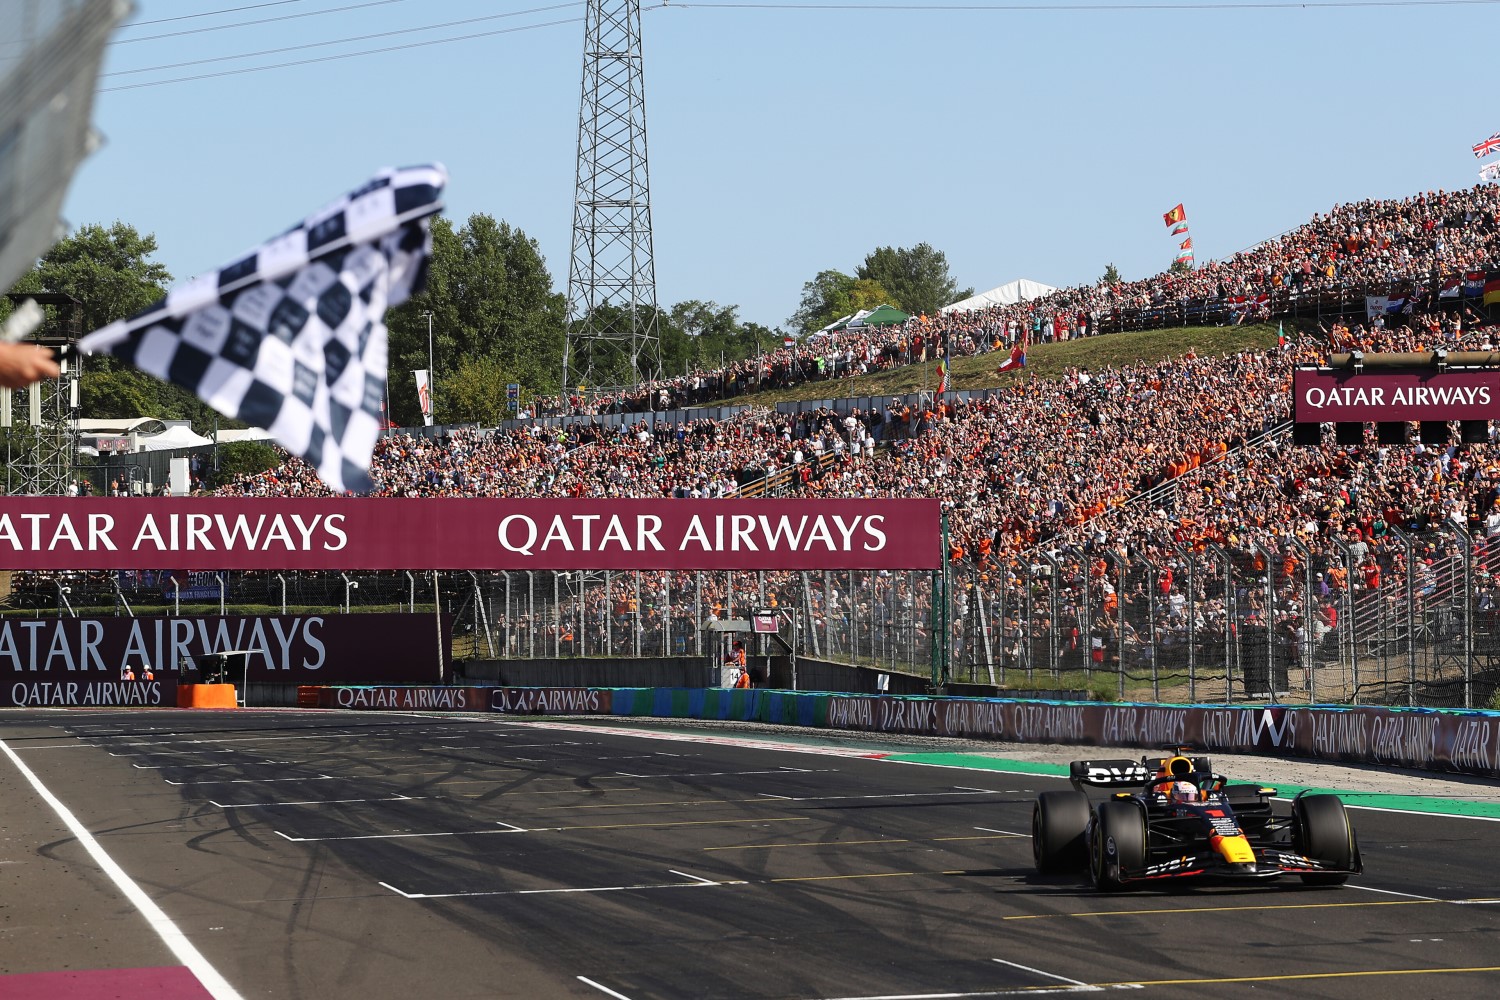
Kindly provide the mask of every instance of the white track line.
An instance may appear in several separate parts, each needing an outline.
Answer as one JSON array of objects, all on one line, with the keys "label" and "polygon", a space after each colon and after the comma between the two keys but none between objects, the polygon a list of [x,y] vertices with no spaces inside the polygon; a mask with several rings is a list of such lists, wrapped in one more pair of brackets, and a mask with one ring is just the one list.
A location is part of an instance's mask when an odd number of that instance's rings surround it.
[{"label": "white track line", "polygon": [[430,798],[426,796],[409,796],[399,795],[391,798],[331,800],[282,801],[238,804],[223,804],[211,799],[207,800],[210,805],[222,809],[239,809],[314,806],[334,804],[411,801]]},{"label": "white track line", "polygon": [[0,740],[0,748],[43,800],[47,803],[102,870],[143,916],[177,959],[187,967],[215,1000],[243,1000],[242,995],[233,988],[162,910],[105,851],[89,831],[41,781],[4,740]]},{"label": "white track line", "polygon": [[632,999],[616,991],[602,985],[582,975],[575,977],[580,981],[618,1000],[630,1000]]},{"label": "white track line", "polygon": [[1059,981],[1081,988],[1085,991],[1094,991],[1103,990],[1104,987],[1096,986],[1062,976],[1054,974],[1006,960],[996,958],[991,961]]},{"label": "white track line", "polygon": [[1355,883],[1349,883],[1346,888],[1349,888],[1425,901],[1434,901],[1449,902],[1451,901],[1433,897],[1402,892]]},{"label": "white track line", "polygon": [[750,884],[741,880],[713,881],[674,870],[670,873],[694,880],[689,882],[671,883],[655,883],[613,886],[556,888],[523,890],[499,890],[441,893],[408,893],[384,882],[378,884],[408,899],[439,899],[515,895],[540,895],[557,894],[562,895],[644,891],[653,890],[737,886]]}]

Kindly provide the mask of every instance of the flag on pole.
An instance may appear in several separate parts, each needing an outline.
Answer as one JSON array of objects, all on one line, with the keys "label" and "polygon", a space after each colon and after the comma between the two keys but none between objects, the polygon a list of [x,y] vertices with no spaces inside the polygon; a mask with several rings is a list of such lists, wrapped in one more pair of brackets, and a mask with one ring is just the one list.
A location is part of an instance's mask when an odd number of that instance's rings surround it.
[{"label": "flag on pole", "polygon": [[937,368],[937,393],[940,395],[945,394],[948,388],[948,381],[949,371],[947,359],[946,357],[939,361]]},{"label": "flag on pole", "polygon": [[794,346],[796,342],[796,337],[792,334],[788,333],[784,335],[783,342],[784,348],[790,348]]},{"label": "flag on pole", "polygon": [[1174,263],[1179,264],[1193,264],[1194,256],[1192,249],[1178,250],[1174,258]]},{"label": "flag on pole", "polygon": [[1171,231],[1171,235],[1175,236],[1188,234],[1189,228],[1187,222],[1179,222],[1172,227]]},{"label": "flag on pole", "polygon": [[1492,182],[1500,180],[1500,161],[1495,161],[1482,166],[1479,175],[1481,182]]},{"label": "flag on pole", "polygon": [[1500,150],[1500,133],[1496,133],[1476,144],[1471,148],[1476,157],[1481,159]]},{"label": "flag on pole", "polygon": [[413,371],[416,383],[420,411],[423,418],[424,426],[433,426],[433,411],[430,382],[430,372],[426,369]]},{"label": "flag on pole", "polygon": [[1163,215],[1165,224],[1169,227],[1185,222],[1185,210],[1183,204],[1180,203]]},{"label": "flag on pole", "polygon": [[1189,237],[1180,244],[1180,249],[1184,251],[1191,251],[1193,247],[1191,238]]},{"label": "flag on pole", "polygon": [[1283,322],[1278,321],[1278,349],[1284,351],[1290,346],[1285,335]]},{"label": "flag on pole", "polygon": [[428,219],[439,211],[447,174],[441,164],[383,171],[369,182],[222,269],[195,278],[131,318],[113,323],[78,341],[85,353],[110,353],[152,375],[188,388],[219,412],[268,431],[279,444],[308,463],[332,490],[367,491],[372,486],[368,471],[379,434],[387,374],[386,307],[401,304],[424,286],[431,247]]},{"label": "flag on pole", "polygon": [[1026,360],[1026,346],[1024,341],[1012,348],[1009,357],[996,368],[996,373],[1024,368]]}]

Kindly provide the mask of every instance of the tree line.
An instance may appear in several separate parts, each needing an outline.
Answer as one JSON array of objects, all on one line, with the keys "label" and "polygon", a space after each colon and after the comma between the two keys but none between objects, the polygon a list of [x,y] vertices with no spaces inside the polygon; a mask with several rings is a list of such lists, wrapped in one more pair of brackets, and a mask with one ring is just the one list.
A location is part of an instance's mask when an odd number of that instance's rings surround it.
[{"label": "tree line", "polygon": [[[432,221],[433,251],[427,290],[388,312],[390,421],[404,427],[422,423],[412,371],[428,368],[429,349],[434,360],[436,422],[492,424],[511,415],[505,387],[512,382],[522,386],[523,400],[556,394],[561,388],[567,305],[565,292],[557,290],[536,240],[505,222],[479,212],[460,225],[441,215]],[[136,313],[166,294],[174,277],[152,257],[159,250],[155,236],[118,221],[110,225],[85,225],[55,245],[10,291],[14,293],[62,293],[78,299],[83,333]],[[881,247],[870,253],[852,275],[827,269],[805,284],[798,309],[786,323],[794,335],[804,336],[853,311],[888,304],[912,313],[929,313],[973,291],[959,291],[943,254],[924,243],[912,248]],[[711,369],[781,347],[787,332],[740,319],[738,306],[689,299],[661,310],[658,321],[663,373],[669,377],[699,368]],[[85,415],[111,418],[150,417],[191,420],[196,430],[230,425],[189,392],[154,379],[103,355],[84,360],[80,403]],[[9,298],[0,299],[0,322],[13,308]]]}]

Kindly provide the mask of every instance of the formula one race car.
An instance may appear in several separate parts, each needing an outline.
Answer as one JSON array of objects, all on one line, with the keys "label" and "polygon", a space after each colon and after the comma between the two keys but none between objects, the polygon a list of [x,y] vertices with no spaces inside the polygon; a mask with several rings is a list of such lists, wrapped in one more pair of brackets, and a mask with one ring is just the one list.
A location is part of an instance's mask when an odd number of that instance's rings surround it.
[{"label": "formula one race car", "polygon": [[[1110,891],[1188,879],[1244,882],[1269,881],[1291,874],[1312,885],[1338,885],[1363,870],[1357,840],[1340,798],[1330,794],[1300,794],[1293,800],[1289,815],[1277,815],[1270,804],[1277,790],[1253,784],[1231,784],[1212,771],[1208,757],[1191,756],[1191,748],[1173,747],[1168,755],[1129,760],[1076,760],[1069,765],[1073,790],[1041,792],[1033,809],[1032,846],[1037,869],[1047,873],[1087,869],[1097,889]],[[1131,788],[1092,804],[1085,786],[1108,789]]]}]

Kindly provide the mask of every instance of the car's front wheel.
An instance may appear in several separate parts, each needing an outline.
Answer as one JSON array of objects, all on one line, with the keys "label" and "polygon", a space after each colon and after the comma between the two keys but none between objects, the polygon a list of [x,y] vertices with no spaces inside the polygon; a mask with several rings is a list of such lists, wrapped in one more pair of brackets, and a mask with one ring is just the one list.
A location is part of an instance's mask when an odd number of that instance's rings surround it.
[{"label": "car's front wheel", "polygon": [[[1294,801],[1294,845],[1300,853],[1309,858],[1346,871],[1353,868],[1357,852],[1355,835],[1341,800],[1335,795],[1301,795]],[[1341,885],[1347,881],[1348,873],[1301,875],[1304,883],[1311,885]]]},{"label": "car's front wheel", "polygon": [[1090,843],[1090,873],[1095,887],[1103,891],[1117,891],[1123,887],[1122,874],[1130,872],[1138,872],[1145,867],[1147,833],[1145,812],[1135,801],[1111,800],[1100,804],[1096,810]]}]

